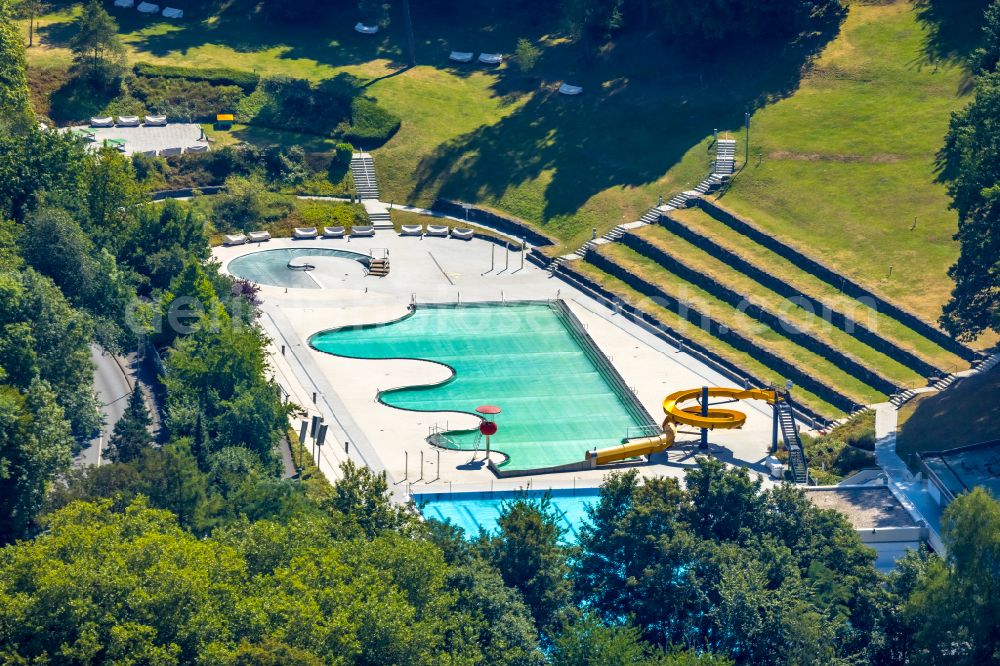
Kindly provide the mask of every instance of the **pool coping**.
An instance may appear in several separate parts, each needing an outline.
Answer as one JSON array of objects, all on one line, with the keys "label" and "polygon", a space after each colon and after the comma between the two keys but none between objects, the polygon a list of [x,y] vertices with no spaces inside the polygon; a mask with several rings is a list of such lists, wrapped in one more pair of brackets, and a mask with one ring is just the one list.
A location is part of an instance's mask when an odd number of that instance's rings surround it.
[{"label": "pool coping", "polygon": [[[262,283],[245,276],[235,274],[230,268],[231,264],[236,261],[265,253],[294,251],[301,250],[320,250],[324,252],[332,252],[353,255],[357,258],[332,254],[318,254],[313,256],[322,257],[332,257],[346,259],[367,266],[372,256],[349,250],[339,248],[319,247],[315,246],[299,247],[276,247],[253,250],[230,258],[220,265],[220,270],[239,279],[246,280],[252,283],[280,289],[301,289],[305,290],[324,289],[325,287],[309,274],[310,279],[315,283],[316,287],[306,287],[291,285],[281,285],[266,283]],[[288,258],[289,262],[293,259],[301,257],[309,257],[308,253]],[[299,269],[299,272],[304,272],[308,275],[309,271]],[[291,266],[285,266],[291,270]]]},{"label": "pool coping", "polygon": [[[309,348],[319,353],[353,360],[412,361],[431,363],[448,369],[451,375],[443,381],[427,384],[407,385],[379,390],[376,399],[378,403],[390,408],[413,413],[452,413],[478,417],[477,413],[450,409],[424,410],[402,407],[385,402],[383,396],[397,391],[432,389],[446,385],[457,378],[456,368],[444,362],[423,358],[399,356],[373,359],[329,352],[315,346],[314,339],[324,333],[378,328],[395,324],[414,316],[418,307],[429,309],[448,309],[530,305],[547,306],[555,312],[557,318],[583,352],[592,363],[631,416],[638,421],[646,420],[645,426],[659,426],[633,392],[629,389],[618,371],[589,335],[582,324],[562,298],[542,300],[524,299],[508,301],[484,301],[444,303],[440,302],[418,304],[411,302],[406,313],[398,317],[379,322],[371,322],[321,329],[309,335],[306,341]],[[536,474],[556,473],[592,469],[593,461],[585,459],[548,467],[505,469],[511,459],[510,455],[501,449],[491,448],[491,453],[502,455],[504,459],[499,465],[490,458],[487,463],[489,469],[499,478],[521,477]],[[451,448],[438,445],[429,434],[424,440],[438,449],[456,451],[474,451],[474,449]],[[458,429],[450,432],[472,432],[472,429]]]}]

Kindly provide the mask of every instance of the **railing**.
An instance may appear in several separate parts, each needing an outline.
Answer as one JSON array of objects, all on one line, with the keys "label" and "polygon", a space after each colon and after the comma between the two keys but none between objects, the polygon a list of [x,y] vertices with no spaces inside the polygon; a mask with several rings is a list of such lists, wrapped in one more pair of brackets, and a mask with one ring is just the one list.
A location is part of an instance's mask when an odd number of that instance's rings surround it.
[{"label": "railing", "polygon": [[625,440],[658,436],[663,433],[662,427],[658,425],[644,425],[640,426],[630,426],[626,428]]},{"label": "railing", "polygon": [[609,381],[628,411],[632,412],[632,416],[645,425],[655,426],[656,422],[647,412],[634,393],[625,383],[609,359],[592,340],[581,323],[561,300],[550,300],[549,304],[584,351],[591,359]]}]

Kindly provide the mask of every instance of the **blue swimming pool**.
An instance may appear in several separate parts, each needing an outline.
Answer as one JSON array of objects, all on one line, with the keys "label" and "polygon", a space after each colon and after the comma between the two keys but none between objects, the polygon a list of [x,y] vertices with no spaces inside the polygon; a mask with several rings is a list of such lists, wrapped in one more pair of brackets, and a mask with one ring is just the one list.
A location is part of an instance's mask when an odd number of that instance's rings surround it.
[{"label": "blue swimming pool", "polygon": [[[482,532],[495,532],[503,502],[521,496],[536,500],[541,499],[547,491],[502,491],[488,492],[432,493],[414,494],[414,500],[421,508],[424,518],[448,521],[462,528],[470,539]],[[552,509],[558,517],[557,523],[564,529],[564,542],[574,543],[578,540],[580,528],[587,516],[587,509],[599,500],[599,488],[585,488],[576,490],[549,490]]]}]

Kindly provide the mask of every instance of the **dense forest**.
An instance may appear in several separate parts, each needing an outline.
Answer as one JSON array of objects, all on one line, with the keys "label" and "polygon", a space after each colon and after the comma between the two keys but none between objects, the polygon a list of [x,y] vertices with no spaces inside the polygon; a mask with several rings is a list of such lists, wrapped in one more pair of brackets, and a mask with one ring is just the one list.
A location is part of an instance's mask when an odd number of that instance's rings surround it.
[{"label": "dense forest", "polygon": [[[209,226],[200,208],[182,202],[152,203],[136,172],[144,166],[110,149],[90,151],[74,136],[40,128],[29,103],[22,38],[6,0],[0,0],[0,606],[0,661],[13,664],[664,664],[979,664],[1000,661],[1000,504],[981,489],[960,497],[948,509],[942,522],[948,557],[913,551],[887,576],[874,569],[874,557],[840,513],[818,509],[791,485],[766,490],[746,471],[704,458],[683,479],[646,479],[631,472],[609,476],[577,544],[568,546],[549,503],[517,498],[504,505],[497,533],[470,536],[390,502],[386,479],[348,464],[332,486],[312,467],[294,479],[283,479],[277,451],[296,407],[285,403],[269,374],[254,288],[236,283],[210,261]],[[991,190],[996,188],[995,159],[988,159],[997,113],[995,58],[985,51],[974,104],[954,121],[948,149],[964,236],[973,246],[955,277],[975,302],[982,267],[997,256]],[[149,433],[150,416],[137,393],[114,431],[105,466],[71,469],[72,456],[99,426],[89,346],[93,341],[114,352],[149,342],[163,351],[165,409],[158,442]],[[687,20],[719,34],[736,28],[715,24],[719,3],[768,21],[795,21],[835,2],[578,2],[564,4],[585,25],[608,29],[617,20]],[[953,315],[974,328],[985,320],[965,308]],[[247,164],[250,178],[267,179],[266,163]],[[182,308],[186,326],[169,326]],[[296,12],[321,5],[303,1]]]}]

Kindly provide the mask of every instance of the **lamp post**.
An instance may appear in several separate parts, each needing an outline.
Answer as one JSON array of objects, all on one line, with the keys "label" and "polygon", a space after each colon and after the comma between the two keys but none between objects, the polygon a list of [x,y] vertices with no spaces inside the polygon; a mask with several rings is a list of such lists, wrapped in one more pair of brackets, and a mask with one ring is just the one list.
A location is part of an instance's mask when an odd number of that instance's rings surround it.
[{"label": "lamp post", "polygon": [[749,145],[750,123],[750,113],[745,111],[745,165],[748,165],[749,161]]}]

